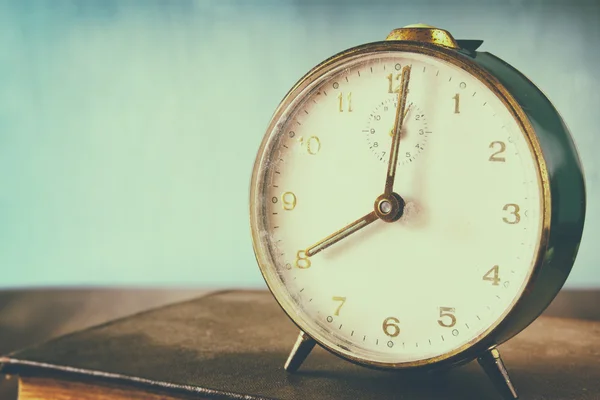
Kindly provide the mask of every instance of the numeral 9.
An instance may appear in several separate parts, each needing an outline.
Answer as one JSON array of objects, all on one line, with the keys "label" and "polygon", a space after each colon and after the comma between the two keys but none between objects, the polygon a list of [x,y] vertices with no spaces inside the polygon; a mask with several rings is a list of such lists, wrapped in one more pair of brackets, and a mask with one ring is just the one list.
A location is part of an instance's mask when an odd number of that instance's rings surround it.
[{"label": "numeral 9", "polygon": [[295,194],[291,192],[284,192],[281,196],[283,209],[286,210],[292,210],[295,208],[297,201]]}]

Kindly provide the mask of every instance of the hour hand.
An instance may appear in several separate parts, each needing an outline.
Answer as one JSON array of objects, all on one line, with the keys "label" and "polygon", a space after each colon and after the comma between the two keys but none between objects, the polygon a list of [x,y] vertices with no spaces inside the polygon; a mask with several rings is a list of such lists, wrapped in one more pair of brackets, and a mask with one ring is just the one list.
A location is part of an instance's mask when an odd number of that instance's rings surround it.
[{"label": "hour hand", "polygon": [[341,229],[323,239],[309,247],[305,251],[305,256],[310,257],[327,248],[368,225],[378,219],[376,212],[372,210],[372,212],[353,222]]}]

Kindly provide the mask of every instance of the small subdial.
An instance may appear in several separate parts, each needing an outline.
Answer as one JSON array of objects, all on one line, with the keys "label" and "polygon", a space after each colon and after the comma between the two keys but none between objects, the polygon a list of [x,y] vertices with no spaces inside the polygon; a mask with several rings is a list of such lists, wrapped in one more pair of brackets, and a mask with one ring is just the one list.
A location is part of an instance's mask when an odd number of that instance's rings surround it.
[{"label": "small subdial", "polygon": [[[393,135],[394,125],[397,104],[398,98],[394,97],[383,102],[370,114],[366,129],[363,130],[366,134],[369,147],[373,153],[381,162],[386,163],[389,161],[389,154]],[[401,132],[398,159],[398,165],[404,165],[413,162],[420,153],[425,149],[429,134],[432,133],[428,129],[424,112],[413,103],[409,101],[406,106],[405,115]]]}]

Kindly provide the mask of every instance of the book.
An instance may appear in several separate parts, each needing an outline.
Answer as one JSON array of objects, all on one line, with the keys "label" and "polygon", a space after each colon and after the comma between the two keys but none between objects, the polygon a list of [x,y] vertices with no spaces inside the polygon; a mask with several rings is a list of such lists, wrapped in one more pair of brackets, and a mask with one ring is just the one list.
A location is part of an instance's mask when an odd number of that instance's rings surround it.
[{"label": "book", "polygon": [[[317,346],[296,373],[284,372],[283,365],[298,335],[298,329],[284,313],[268,291],[221,291],[195,299],[157,308],[67,335],[2,357],[0,373],[19,377],[19,400],[42,399],[168,400],[199,399],[467,399],[500,399],[493,385],[475,362],[441,373],[373,370],[347,362]],[[542,316],[524,331],[499,348],[516,387],[523,399],[600,400],[600,322]]]}]

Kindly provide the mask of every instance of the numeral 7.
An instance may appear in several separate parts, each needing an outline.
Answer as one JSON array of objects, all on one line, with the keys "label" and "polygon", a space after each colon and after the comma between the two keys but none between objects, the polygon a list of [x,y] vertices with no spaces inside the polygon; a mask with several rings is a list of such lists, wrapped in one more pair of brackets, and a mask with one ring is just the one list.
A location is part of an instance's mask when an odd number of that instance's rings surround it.
[{"label": "numeral 7", "polygon": [[335,316],[339,316],[339,313],[342,307],[345,303],[346,299],[346,297],[343,297],[335,296],[331,299],[334,301],[339,301],[341,302],[337,308],[334,314]]}]

